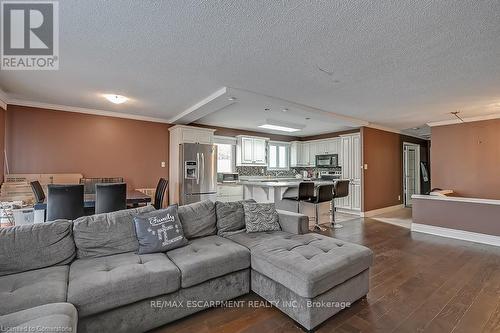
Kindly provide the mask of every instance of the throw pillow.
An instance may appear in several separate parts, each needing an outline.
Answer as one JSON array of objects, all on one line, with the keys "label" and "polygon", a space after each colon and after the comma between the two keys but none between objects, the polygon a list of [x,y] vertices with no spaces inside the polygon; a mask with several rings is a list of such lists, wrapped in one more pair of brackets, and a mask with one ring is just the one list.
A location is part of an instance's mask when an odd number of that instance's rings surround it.
[{"label": "throw pillow", "polygon": [[217,234],[221,236],[226,236],[246,231],[245,230],[245,216],[242,202],[256,202],[252,199],[244,201],[228,202],[223,202],[217,201],[216,204],[217,230],[218,228]]},{"label": "throw pillow", "polygon": [[163,252],[186,245],[188,242],[184,235],[182,227],[177,210],[178,209],[177,205],[172,205],[165,209],[159,210],[150,213],[134,216],[134,223],[139,246],[138,254],[143,254]]},{"label": "throw pillow", "polygon": [[279,223],[279,217],[276,211],[274,203],[259,203],[243,202],[245,218],[246,231],[249,233],[253,232],[272,231],[276,231],[281,230]]}]

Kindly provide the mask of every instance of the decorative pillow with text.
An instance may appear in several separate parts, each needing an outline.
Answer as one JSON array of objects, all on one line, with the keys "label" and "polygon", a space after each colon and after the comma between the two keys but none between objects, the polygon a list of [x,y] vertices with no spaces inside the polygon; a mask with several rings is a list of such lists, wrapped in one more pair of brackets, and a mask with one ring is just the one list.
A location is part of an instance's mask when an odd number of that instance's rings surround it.
[{"label": "decorative pillow with text", "polygon": [[134,223],[139,246],[138,254],[143,254],[163,252],[186,245],[188,241],[184,236],[184,234],[177,211],[178,207],[177,205],[172,205],[167,208],[140,215],[134,216]]}]

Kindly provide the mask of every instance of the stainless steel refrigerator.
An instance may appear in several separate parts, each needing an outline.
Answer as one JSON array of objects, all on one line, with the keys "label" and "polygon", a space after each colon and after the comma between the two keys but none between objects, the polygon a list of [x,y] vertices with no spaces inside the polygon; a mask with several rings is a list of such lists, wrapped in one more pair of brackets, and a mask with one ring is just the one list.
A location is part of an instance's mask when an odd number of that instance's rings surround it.
[{"label": "stainless steel refrigerator", "polygon": [[180,197],[180,204],[184,205],[209,199],[215,202],[216,198],[217,185],[217,147],[214,145],[186,143],[180,145]]}]

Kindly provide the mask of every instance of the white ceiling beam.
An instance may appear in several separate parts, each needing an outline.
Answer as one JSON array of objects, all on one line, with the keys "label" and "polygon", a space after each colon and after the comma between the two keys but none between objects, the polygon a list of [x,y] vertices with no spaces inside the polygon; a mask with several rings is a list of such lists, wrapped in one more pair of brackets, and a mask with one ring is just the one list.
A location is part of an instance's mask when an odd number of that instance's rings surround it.
[{"label": "white ceiling beam", "polygon": [[193,122],[210,114],[228,106],[236,102],[227,99],[228,89],[227,87],[223,87],[207,97],[198,102],[184,111],[173,117],[169,119],[169,123],[182,124],[188,124]]}]

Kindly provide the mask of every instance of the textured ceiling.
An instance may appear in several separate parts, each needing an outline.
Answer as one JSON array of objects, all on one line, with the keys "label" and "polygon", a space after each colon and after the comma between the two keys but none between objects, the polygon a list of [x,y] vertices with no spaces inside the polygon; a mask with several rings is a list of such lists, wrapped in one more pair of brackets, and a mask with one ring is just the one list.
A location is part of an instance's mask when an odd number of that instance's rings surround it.
[{"label": "textured ceiling", "polygon": [[[424,1],[405,0],[395,1],[306,1],[280,0],[202,1],[60,0],[60,71],[0,71],[0,86],[10,97],[40,102],[123,112],[139,115],[170,119],[220,88],[226,86],[244,89],[398,129],[420,126],[426,122],[450,119],[449,112],[460,109],[466,117],[500,112],[500,0]],[[111,105],[101,98],[100,94],[109,92],[124,94],[132,98],[132,102],[119,106]],[[235,119],[249,110],[233,110],[229,116]]]}]

